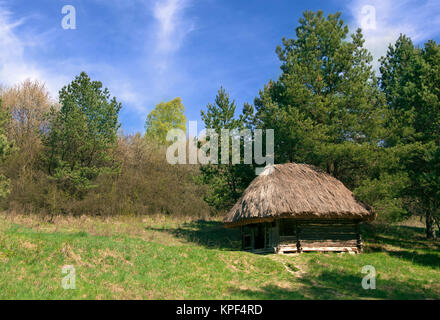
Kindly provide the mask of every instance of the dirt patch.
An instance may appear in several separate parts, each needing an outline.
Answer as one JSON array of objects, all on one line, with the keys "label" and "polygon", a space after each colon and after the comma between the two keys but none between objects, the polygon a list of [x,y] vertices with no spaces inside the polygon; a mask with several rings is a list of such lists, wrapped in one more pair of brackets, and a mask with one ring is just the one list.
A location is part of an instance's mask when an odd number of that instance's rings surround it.
[{"label": "dirt patch", "polygon": [[22,244],[21,245],[25,248],[29,250],[35,250],[37,249],[37,245],[28,241],[24,241],[20,243]]},{"label": "dirt patch", "polygon": [[90,267],[93,267],[93,265],[89,263],[82,260],[81,255],[76,253],[72,247],[72,246],[66,243],[64,243],[61,251],[67,260],[69,260],[73,261],[75,265]]}]

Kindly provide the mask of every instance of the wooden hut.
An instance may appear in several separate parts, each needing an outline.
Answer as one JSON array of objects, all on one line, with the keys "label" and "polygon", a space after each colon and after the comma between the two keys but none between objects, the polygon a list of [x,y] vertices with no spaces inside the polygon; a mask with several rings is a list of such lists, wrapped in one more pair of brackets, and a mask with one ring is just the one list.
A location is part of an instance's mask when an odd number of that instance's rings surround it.
[{"label": "wooden hut", "polygon": [[227,215],[224,221],[226,227],[240,227],[242,236],[242,246],[245,251],[260,252],[291,253],[309,251],[338,251],[361,252],[363,245],[359,228],[359,224],[364,221],[370,221],[375,218],[375,214],[371,208],[355,200],[351,192],[339,181],[330,175],[315,167],[303,164],[289,163],[267,167],[249,186],[238,201]]}]

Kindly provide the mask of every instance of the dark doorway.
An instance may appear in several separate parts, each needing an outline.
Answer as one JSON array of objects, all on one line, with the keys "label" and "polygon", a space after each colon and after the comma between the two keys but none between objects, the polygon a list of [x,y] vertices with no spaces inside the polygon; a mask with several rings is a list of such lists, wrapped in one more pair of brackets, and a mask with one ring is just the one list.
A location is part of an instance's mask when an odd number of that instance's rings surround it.
[{"label": "dark doorway", "polygon": [[263,224],[258,224],[256,228],[255,227],[254,242],[254,249],[261,249],[265,248],[265,225]]}]

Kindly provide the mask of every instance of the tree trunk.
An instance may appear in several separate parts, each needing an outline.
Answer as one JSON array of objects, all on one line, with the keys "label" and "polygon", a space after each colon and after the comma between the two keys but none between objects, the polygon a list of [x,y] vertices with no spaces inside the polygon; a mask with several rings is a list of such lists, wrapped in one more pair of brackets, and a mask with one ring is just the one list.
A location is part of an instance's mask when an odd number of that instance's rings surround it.
[{"label": "tree trunk", "polygon": [[435,240],[436,238],[435,223],[433,215],[430,213],[426,213],[426,234],[428,239],[430,239]]}]

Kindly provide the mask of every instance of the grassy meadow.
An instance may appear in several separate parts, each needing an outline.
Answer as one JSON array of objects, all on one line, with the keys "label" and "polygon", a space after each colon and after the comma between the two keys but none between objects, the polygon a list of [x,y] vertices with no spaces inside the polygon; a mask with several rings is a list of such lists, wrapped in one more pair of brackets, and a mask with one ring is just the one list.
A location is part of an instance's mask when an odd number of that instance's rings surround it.
[{"label": "grassy meadow", "polygon": [[[363,231],[366,246],[364,254],[356,255],[342,253],[306,253],[298,255],[259,255],[239,251],[239,235],[237,231],[225,229],[219,219],[204,220],[174,219],[168,216],[95,218],[91,217],[61,217],[44,218],[40,216],[0,214],[0,299],[440,299],[440,242],[425,241],[423,228],[416,226],[395,226],[365,225]],[[373,265],[377,271],[376,290],[364,290],[361,285],[364,265]],[[64,265],[73,265],[76,270],[76,290],[66,290],[61,287],[63,275],[61,270]]]}]

